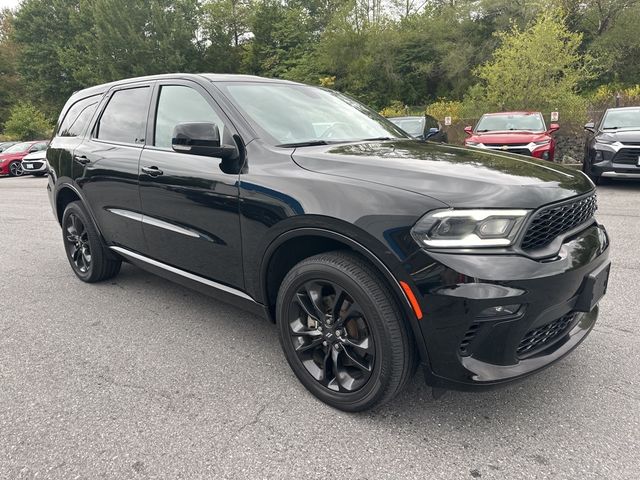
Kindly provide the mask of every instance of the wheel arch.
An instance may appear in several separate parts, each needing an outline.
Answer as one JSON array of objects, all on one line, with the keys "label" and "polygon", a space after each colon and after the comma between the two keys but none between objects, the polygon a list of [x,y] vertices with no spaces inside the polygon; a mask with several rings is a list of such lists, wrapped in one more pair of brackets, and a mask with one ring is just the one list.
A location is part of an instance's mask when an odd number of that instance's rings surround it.
[{"label": "wheel arch", "polygon": [[411,328],[422,361],[428,363],[428,357],[426,347],[416,315],[409,300],[400,285],[399,275],[393,273],[392,269],[383,262],[380,257],[364,244],[348,236],[328,229],[315,227],[300,227],[282,234],[269,244],[264,254],[260,269],[260,290],[270,321],[275,322],[275,301],[279,287],[286,274],[294,265],[303,259],[316,254],[334,250],[347,249],[355,252],[365,258],[385,280],[392,293],[397,304],[401,309]]},{"label": "wheel arch", "polygon": [[59,182],[55,189],[54,201],[56,216],[59,224],[62,224],[62,218],[67,205],[74,201],[80,201],[87,212],[93,225],[100,237],[104,240],[101,230],[96,220],[92,210],[78,188],[72,184],[67,182]]}]

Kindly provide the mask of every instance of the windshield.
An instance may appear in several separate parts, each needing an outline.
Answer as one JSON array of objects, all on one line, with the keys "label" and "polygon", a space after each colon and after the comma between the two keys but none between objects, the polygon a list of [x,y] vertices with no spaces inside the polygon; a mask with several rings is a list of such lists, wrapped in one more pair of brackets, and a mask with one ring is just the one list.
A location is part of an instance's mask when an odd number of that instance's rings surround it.
[{"label": "windshield", "polygon": [[518,114],[490,115],[485,115],[481,118],[476,127],[476,132],[507,131],[520,131],[541,132],[545,132],[545,125],[541,115],[538,113],[516,113]]},{"label": "windshield", "polygon": [[406,132],[413,136],[420,136],[423,134],[424,124],[424,118],[390,118],[389,120]]},{"label": "windshield", "polygon": [[282,146],[300,146],[317,144],[349,142],[370,139],[407,138],[405,134],[391,123],[373,111],[353,100],[336,92],[303,85],[270,83],[244,82],[230,82],[217,84],[234,104],[238,107],[255,129],[275,145]]},{"label": "windshield", "polygon": [[27,142],[23,142],[25,143],[19,143],[12,146],[3,151],[2,153],[16,153],[23,152],[27,150],[31,144]]},{"label": "windshield", "polygon": [[607,111],[603,120],[601,129],[604,130],[608,129],[612,130],[617,129],[640,129],[640,108],[629,109],[611,110]]}]

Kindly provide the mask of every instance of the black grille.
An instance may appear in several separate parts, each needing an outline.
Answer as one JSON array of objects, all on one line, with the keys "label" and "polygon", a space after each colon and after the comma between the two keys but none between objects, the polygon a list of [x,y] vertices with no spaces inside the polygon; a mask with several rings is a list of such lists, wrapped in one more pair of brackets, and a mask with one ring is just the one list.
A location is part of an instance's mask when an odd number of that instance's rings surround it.
[{"label": "black grille", "polygon": [[41,168],[43,166],[43,162],[29,162],[29,164],[33,166],[32,169],[36,170]]},{"label": "black grille", "polygon": [[550,323],[531,330],[527,333],[521,341],[517,349],[517,354],[520,358],[531,356],[547,347],[552,343],[566,334],[572,325],[576,315],[575,313],[570,313]]},{"label": "black grille", "polygon": [[590,196],[577,201],[556,206],[550,206],[542,209],[535,213],[523,239],[522,244],[522,250],[536,250],[544,247],[548,245],[558,236],[584,223],[593,217],[597,209],[597,203],[596,194]]},{"label": "black grille", "polygon": [[461,356],[467,356],[471,354],[469,347],[471,343],[476,336],[478,332],[480,324],[478,323],[473,323],[468,329],[463,338],[460,344],[459,348]]},{"label": "black grille", "polygon": [[619,150],[613,158],[612,163],[639,166],[640,148],[624,148]]}]

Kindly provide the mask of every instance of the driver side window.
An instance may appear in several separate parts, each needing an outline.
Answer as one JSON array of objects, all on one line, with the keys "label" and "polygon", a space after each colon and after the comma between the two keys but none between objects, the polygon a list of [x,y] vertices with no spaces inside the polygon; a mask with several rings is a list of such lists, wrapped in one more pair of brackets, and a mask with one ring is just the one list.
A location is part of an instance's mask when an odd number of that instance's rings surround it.
[{"label": "driver side window", "polygon": [[224,138],[224,125],[222,121],[210,105],[200,93],[190,87],[178,85],[166,85],[161,87],[157,106],[154,139],[154,146],[165,149],[171,149],[173,130],[177,124],[185,122],[205,122],[217,124],[220,134],[220,138]]}]

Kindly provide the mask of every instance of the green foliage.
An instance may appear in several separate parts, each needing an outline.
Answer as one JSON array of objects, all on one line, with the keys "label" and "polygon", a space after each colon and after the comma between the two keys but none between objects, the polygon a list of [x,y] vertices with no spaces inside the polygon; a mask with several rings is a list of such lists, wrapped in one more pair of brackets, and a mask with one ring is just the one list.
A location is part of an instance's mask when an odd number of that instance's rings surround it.
[{"label": "green foliage", "polygon": [[[632,34],[640,23],[640,0],[537,0],[533,2],[498,0],[436,0],[429,2],[412,0],[213,0],[24,0],[16,13],[0,12],[0,127],[11,105],[27,97],[50,118],[54,118],[72,91],[96,84],[132,76],[180,71],[245,73],[302,81],[346,92],[375,108],[396,111],[396,105],[426,105],[436,117],[473,118],[488,110],[504,109],[560,110],[563,120],[583,119],[587,95],[582,91],[595,92],[601,84],[614,84],[618,90],[634,86],[640,77],[640,36]],[[553,9],[562,7],[563,15]]]},{"label": "green foliage", "polygon": [[408,107],[401,102],[396,100],[396,101],[391,102],[391,104],[385,107],[379,112],[382,116],[389,117],[393,117],[404,116],[408,114]]},{"label": "green foliage", "polygon": [[475,70],[482,83],[481,95],[473,99],[490,109],[499,110],[538,110],[544,112],[559,110],[564,118],[577,119],[585,116],[586,103],[578,94],[579,87],[590,78],[585,62],[579,51],[582,35],[568,30],[561,15],[556,11],[542,13],[532,25],[524,31],[515,26],[509,31],[496,34],[500,40],[500,46],[494,51],[492,59]]},{"label": "green foliage", "polygon": [[463,102],[457,101],[449,101],[445,99],[439,99],[427,106],[425,112],[430,115],[441,121],[448,116],[452,118],[452,122],[456,122],[463,117],[465,111]]},{"label": "green foliage", "polygon": [[17,140],[33,140],[46,138],[50,135],[52,127],[43,113],[30,103],[26,102],[16,104],[10,111],[9,117],[5,123],[4,135]]}]

